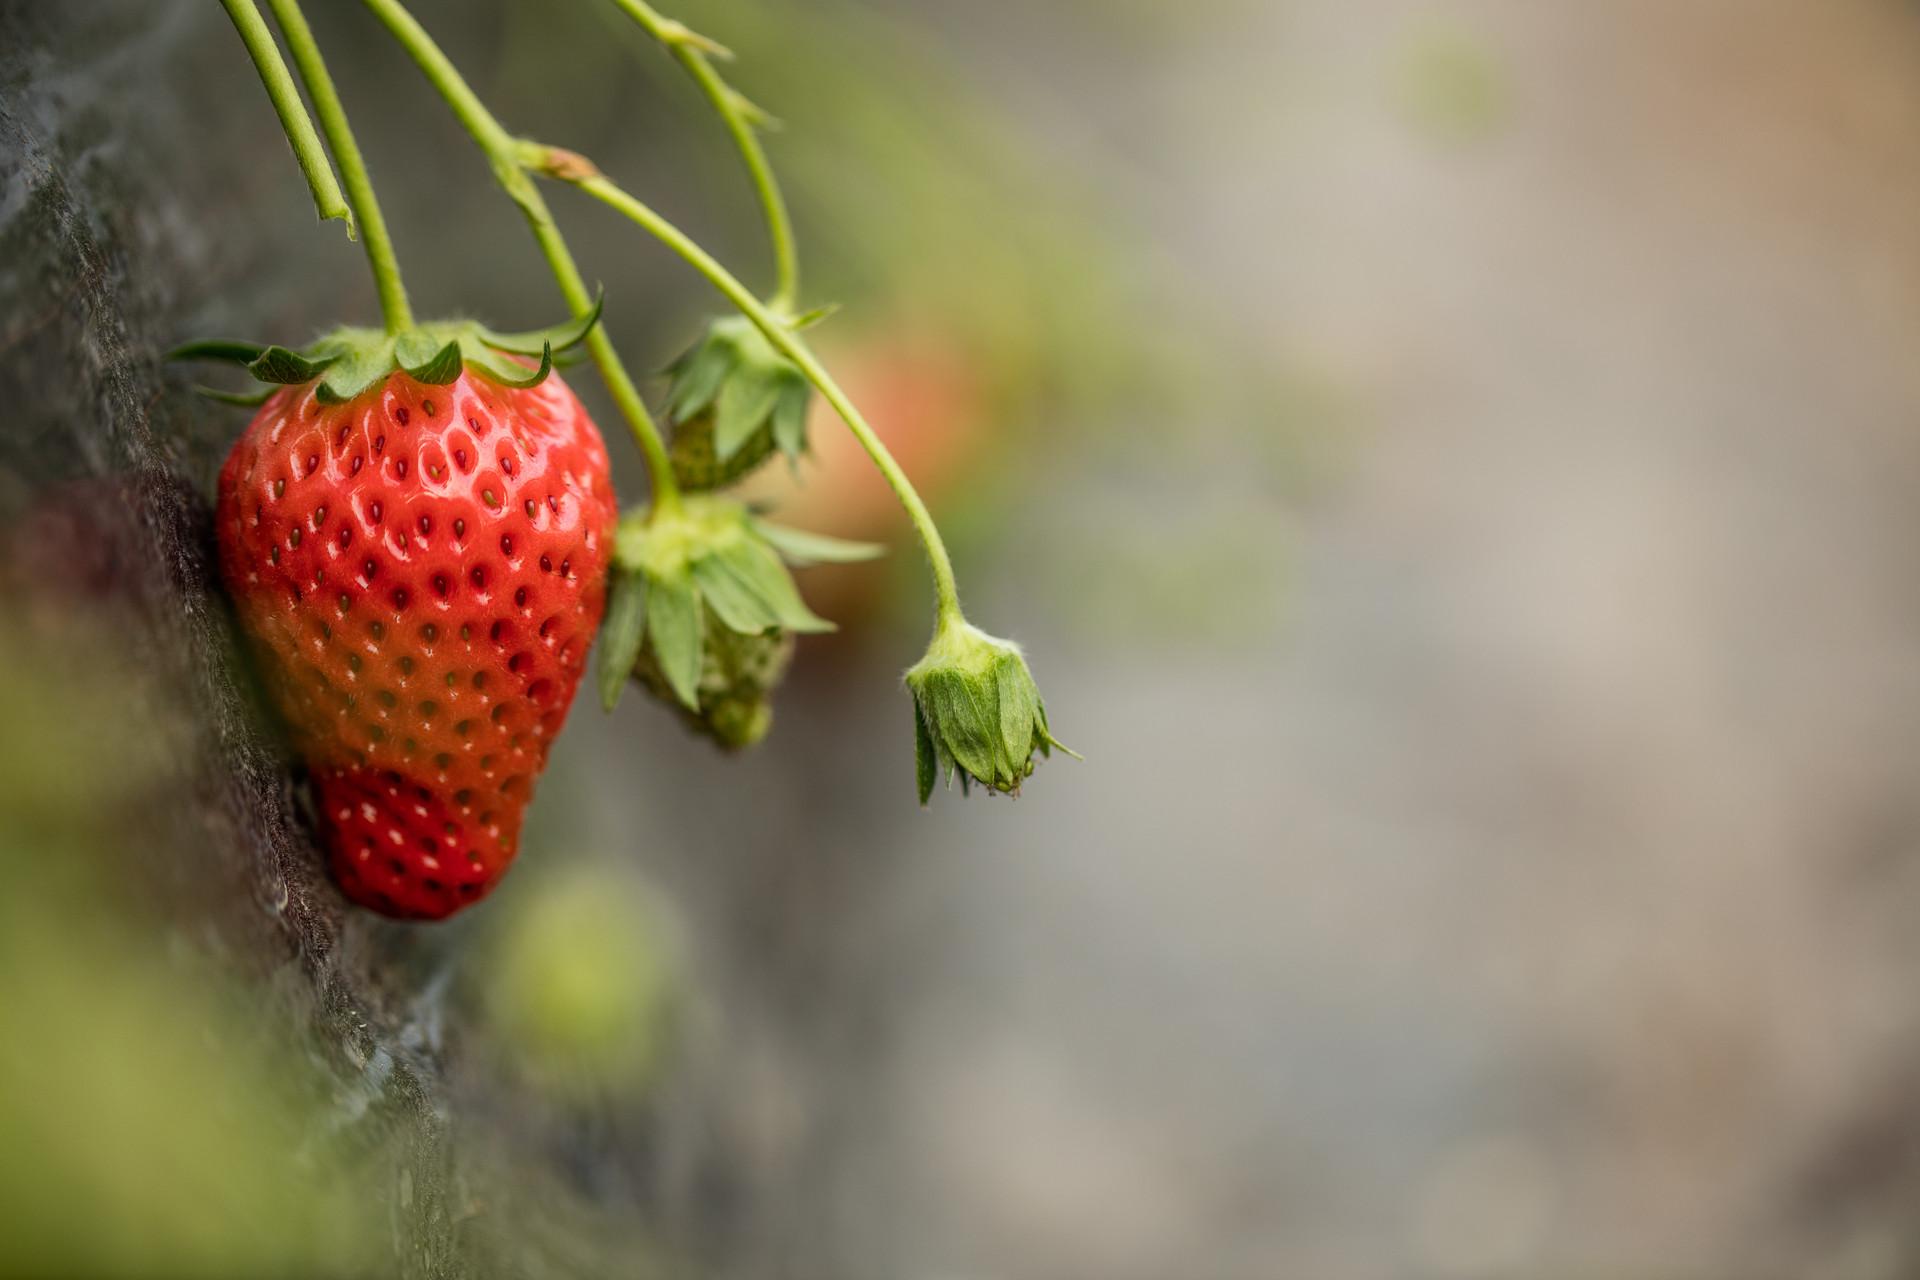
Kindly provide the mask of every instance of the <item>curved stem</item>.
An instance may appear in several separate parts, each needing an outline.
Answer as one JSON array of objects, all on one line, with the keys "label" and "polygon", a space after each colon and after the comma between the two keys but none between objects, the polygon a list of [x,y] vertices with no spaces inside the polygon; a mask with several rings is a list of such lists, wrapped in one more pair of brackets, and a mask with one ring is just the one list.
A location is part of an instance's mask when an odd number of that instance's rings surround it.
[{"label": "curved stem", "polygon": [[846,423],[902,503],[926,551],[935,581],[939,623],[943,627],[962,619],[951,559],[928,509],[912,483],[863,415],[788,323],[769,308],[709,254],[654,210],[604,177],[584,158],[556,148],[523,142],[524,161],[538,171],[569,181],[633,220],[684,259],[742,312],[776,348],[797,365]]},{"label": "curved stem", "polygon": [[[587,312],[594,300],[539,190],[518,159],[519,142],[492,115],[436,43],[398,0],[363,0],[409,54],[489,160],[498,183],[519,206],[565,298],[577,314]],[[678,510],[680,497],[665,444],[640,394],[616,352],[603,321],[590,332],[585,343],[650,470],[656,512]]]},{"label": "curved stem", "polygon": [[790,216],[753,121],[758,111],[727,83],[712,66],[712,56],[728,56],[722,47],[702,38],[678,22],[661,15],[644,0],[612,0],[672,53],[697,83],[722,120],[743,158],[765,215],[775,268],[776,288],[767,305],[778,315],[786,315],[796,303],[798,287],[798,259]]},{"label": "curved stem", "polygon": [[413,318],[393,247],[361,154],[348,123],[343,106],[297,0],[268,0],[320,121],[321,128],[332,151],[355,216],[373,274],[387,332],[391,335],[413,327]]},{"label": "curved stem", "polygon": [[336,179],[330,160],[269,27],[252,0],[221,0],[257,70],[309,186],[320,219],[345,221],[350,238],[355,234],[353,214]]}]

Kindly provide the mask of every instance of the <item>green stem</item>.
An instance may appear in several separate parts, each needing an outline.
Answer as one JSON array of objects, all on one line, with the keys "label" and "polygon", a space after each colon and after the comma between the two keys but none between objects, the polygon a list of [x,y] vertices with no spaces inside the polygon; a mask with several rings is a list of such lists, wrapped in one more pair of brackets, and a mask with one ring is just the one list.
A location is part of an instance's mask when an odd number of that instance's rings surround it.
[{"label": "green stem", "polygon": [[[594,299],[539,190],[518,159],[520,144],[492,115],[436,43],[398,0],[363,0],[409,54],[489,160],[497,181],[521,210],[564,296],[576,313],[585,313]],[[635,385],[614,348],[604,322],[595,326],[586,339],[587,348],[650,469],[656,513],[678,510],[681,499],[665,444]]]},{"label": "green stem", "polygon": [[798,287],[798,258],[790,216],[752,118],[753,108],[713,69],[711,56],[726,56],[721,47],[703,39],[678,22],[661,15],[643,0],[612,0],[674,55],[699,86],[727,128],[748,170],[767,223],[776,275],[776,289],[768,304],[775,313],[785,317],[796,302]]},{"label": "green stem", "polygon": [[393,334],[412,328],[413,318],[388,231],[363,160],[334,85],[297,0],[267,0],[280,26],[338,166],[347,197],[357,220],[375,282],[387,332]]},{"label": "green stem", "polygon": [[318,215],[323,220],[344,220],[351,238],[354,234],[354,218],[340,187],[323,144],[271,32],[252,0],[222,0],[257,70],[312,193]]},{"label": "green stem", "polygon": [[925,549],[935,581],[939,623],[943,627],[962,620],[952,563],[931,514],[902,468],[855,405],[787,322],[764,304],[719,262],[654,210],[605,178],[579,155],[534,143],[521,143],[523,162],[535,171],[566,180],[632,219],[690,264],[754,324],[774,346],[796,364],[843,419],[886,480],[905,509]]}]

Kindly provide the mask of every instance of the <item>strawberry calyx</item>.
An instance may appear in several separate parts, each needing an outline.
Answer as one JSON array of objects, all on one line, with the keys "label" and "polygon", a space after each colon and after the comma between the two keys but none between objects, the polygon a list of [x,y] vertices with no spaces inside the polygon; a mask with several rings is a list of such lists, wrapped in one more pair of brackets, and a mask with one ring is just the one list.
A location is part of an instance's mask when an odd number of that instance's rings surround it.
[{"label": "strawberry calyx", "polygon": [[[503,334],[472,320],[429,322],[391,334],[375,329],[342,326],[300,349],[228,340],[190,342],[167,353],[168,360],[206,360],[238,364],[266,388],[239,393],[201,386],[201,393],[229,404],[259,405],[283,386],[317,383],[316,396],[324,404],[340,404],[353,400],[399,371],[426,385],[452,385],[470,368],[504,387],[527,388],[541,385],[564,356],[585,340],[602,315],[603,295],[597,295],[593,307],[584,315],[550,328]],[[530,368],[525,360],[538,357],[538,366]]]},{"label": "strawberry calyx", "polygon": [[673,512],[634,510],[621,519],[615,538],[608,610],[600,651],[599,683],[604,705],[612,710],[630,677],[681,708],[726,746],[746,746],[764,734],[769,717],[744,713],[742,703],[761,703],[784,671],[791,636],[834,630],[833,624],[815,615],[803,601],[787,565],[862,560],[881,554],[882,548],[789,529],[762,520],[743,503],[705,495],[689,495]]},{"label": "strawberry calyx", "polygon": [[685,489],[706,490],[734,482],[777,450],[796,461],[807,449],[806,430],[811,386],[802,370],[773,347],[764,334],[742,315],[713,320],[697,342],[666,369],[670,379],[665,412],[673,431],[676,478]]}]

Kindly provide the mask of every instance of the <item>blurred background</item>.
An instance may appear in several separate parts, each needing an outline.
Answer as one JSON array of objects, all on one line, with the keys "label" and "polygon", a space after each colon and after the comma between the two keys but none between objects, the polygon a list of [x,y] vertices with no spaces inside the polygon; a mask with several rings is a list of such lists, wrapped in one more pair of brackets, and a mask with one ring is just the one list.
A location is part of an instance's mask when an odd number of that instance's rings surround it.
[{"label": "blurred background", "polygon": [[[974,620],[1026,643],[1058,733],[1088,758],[1044,764],[1019,799],[913,801],[910,705],[898,677],[924,646],[930,601],[905,530],[837,423],[815,418],[815,462],[756,487],[792,523],[893,544],[890,560],[801,579],[842,633],[806,641],[763,748],[725,760],[645,697],[576,710],[539,792],[517,870],[483,907],[429,929],[346,911],[320,871],[288,767],[207,584],[206,502],[240,416],[193,400],[156,351],[210,332],[286,341],[376,313],[358,249],[314,214],[251,68],[217,5],[12,0],[0,106],[0,384],[20,424],[0,433],[0,869],[0,1274],[481,1274],[876,1278],[1907,1277],[1920,1268],[1920,362],[1920,9],[1905,0],[1049,0],[681,0],[671,12],[739,53],[729,77],[784,124],[768,141],[800,226],[806,303],[842,303],[816,343],[921,484],[955,547]],[[412,7],[512,129],[578,149],[764,285],[764,236],[736,156],[679,69],[601,0],[420,0]],[[455,124],[359,5],[311,3],[421,308],[532,328],[562,309],[520,222]],[[717,309],[706,286],[628,224],[560,189],[551,196],[630,365],[662,369]],[[623,494],[644,477],[586,369],[570,376],[608,430]]]}]

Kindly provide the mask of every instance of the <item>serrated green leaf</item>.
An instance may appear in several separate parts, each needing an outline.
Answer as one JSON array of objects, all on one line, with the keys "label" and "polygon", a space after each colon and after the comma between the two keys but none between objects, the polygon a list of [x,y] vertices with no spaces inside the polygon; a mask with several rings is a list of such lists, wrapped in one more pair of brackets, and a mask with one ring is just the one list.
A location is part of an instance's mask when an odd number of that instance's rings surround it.
[{"label": "serrated green leaf", "polygon": [[435,351],[431,340],[424,335],[410,333],[401,335],[395,346],[395,358],[400,368],[416,381],[424,384],[443,386],[456,382],[463,371],[464,363],[459,340],[449,341]]},{"label": "serrated green leaf", "polygon": [[837,630],[835,624],[816,615],[806,606],[789,571],[772,549],[756,539],[748,537],[723,547],[707,559],[719,570],[726,572],[764,603],[784,629],[798,633],[823,633]]},{"label": "serrated green leaf", "polygon": [[743,635],[758,634],[781,626],[781,615],[734,572],[730,572],[716,556],[707,556],[693,562],[692,572],[701,589],[704,603],[728,629]]},{"label": "serrated green leaf", "polygon": [[539,355],[546,346],[557,352],[564,352],[579,345],[600,321],[604,306],[604,289],[597,289],[593,303],[586,314],[546,329],[509,333],[499,333],[483,328],[479,329],[479,341],[495,350],[522,355]]},{"label": "serrated green leaf", "polygon": [[664,676],[677,697],[690,710],[698,710],[697,686],[702,663],[701,600],[699,590],[689,577],[650,580],[646,604],[647,624],[650,642]]},{"label": "serrated green leaf", "polygon": [[676,364],[668,402],[669,415],[676,424],[686,421],[708,407],[719,393],[735,363],[736,354],[729,345],[716,341],[710,334]]},{"label": "serrated green leaf", "polygon": [[807,419],[812,387],[802,378],[782,380],[777,400],[772,413],[772,429],[775,444],[789,459],[797,459],[805,452],[807,444]]},{"label": "serrated green leaf", "polygon": [[285,385],[298,385],[311,382],[329,369],[340,357],[332,356],[314,361],[299,353],[280,346],[268,346],[246,366],[250,374],[260,381]]},{"label": "serrated green leaf", "polygon": [[714,449],[716,457],[723,462],[733,456],[766,422],[780,396],[780,383],[749,366],[738,367],[721,389],[717,398],[715,412]]},{"label": "serrated green leaf", "polygon": [[615,709],[638,661],[645,637],[648,592],[645,578],[641,574],[615,570],[610,575],[608,606],[601,632],[597,679],[603,707],[608,713]]},{"label": "serrated green leaf", "polygon": [[803,566],[817,564],[863,562],[885,555],[887,549],[880,544],[847,540],[757,520],[752,528],[791,564]]},{"label": "serrated green leaf", "polygon": [[166,361],[182,361],[201,360],[220,361],[248,365],[262,356],[267,349],[260,344],[223,340],[207,340],[188,343],[175,348],[165,354]]},{"label": "serrated green leaf", "polygon": [[937,777],[937,754],[917,697],[914,701],[916,786],[920,805],[924,807],[929,803]]}]

